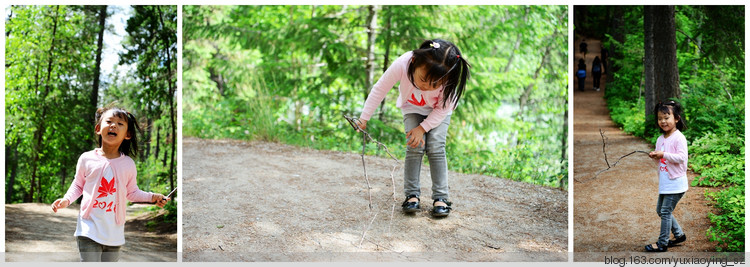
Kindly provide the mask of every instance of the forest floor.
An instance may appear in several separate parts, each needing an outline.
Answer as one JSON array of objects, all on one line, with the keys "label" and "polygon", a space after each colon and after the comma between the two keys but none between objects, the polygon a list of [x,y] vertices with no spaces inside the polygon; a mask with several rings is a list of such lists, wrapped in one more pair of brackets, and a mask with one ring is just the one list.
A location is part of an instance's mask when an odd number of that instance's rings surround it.
[{"label": "forest floor", "polygon": [[[75,204],[56,213],[52,211],[50,204],[36,203],[26,203],[22,204],[5,204],[5,262],[47,261],[60,262],[75,262],[80,261],[76,239],[73,235],[76,228],[79,206]],[[177,225],[164,223],[149,223],[165,211],[161,210],[159,212],[143,211],[148,206],[137,204],[128,207],[125,228],[125,234],[126,244],[121,248],[119,262],[177,262]]]},{"label": "forest floor", "polygon": [[[429,168],[422,166],[422,211],[412,215],[402,214],[400,205],[403,200],[402,165],[394,173],[396,197],[394,201],[391,173],[395,163],[392,159],[365,155],[368,176],[370,180],[374,216],[368,209],[368,192],[360,154],[347,152],[323,151],[260,141],[210,140],[183,138],[183,261],[567,261],[568,237],[568,195],[566,191],[493,177],[449,172],[451,199],[454,209],[447,218],[435,219],[428,212],[432,208]],[[371,224],[362,240],[364,229]]]},{"label": "forest floor", "polygon": [[[603,152],[601,129],[607,138],[606,153],[611,166],[618,158],[636,150],[653,151],[653,145],[643,139],[626,134],[611,120],[604,96],[607,75],[602,75],[601,92],[593,90],[593,80],[589,72],[586,83],[585,91],[581,92],[576,87],[574,96],[574,242],[575,260],[601,261],[605,258],[595,253],[588,254],[579,252],[632,252],[639,253],[644,251],[644,245],[657,242],[660,226],[660,218],[656,213],[656,206],[658,195],[658,186],[657,165],[645,154],[637,153],[622,159],[616,166],[596,176],[596,173],[607,168]],[[677,205],[674,214],[687,236],[687,241],[678,246],[669,248],[669,252],[706,252],[715,251],[717,243],[709,241],[705,231],[712,225],[706,215],[709,211],[716,212],[708,203],[704,195],[705,190],[718,191],[714,188],[691,187]],[[594,58],[600,55],[600,44],[598,40],[587,39],[588,47],[586,62],[589,71]],[[578,49],[580,40],[575,41],[575,63],[582,55]],[[696,174],[688,171],[688,181],[696,179]]]}]

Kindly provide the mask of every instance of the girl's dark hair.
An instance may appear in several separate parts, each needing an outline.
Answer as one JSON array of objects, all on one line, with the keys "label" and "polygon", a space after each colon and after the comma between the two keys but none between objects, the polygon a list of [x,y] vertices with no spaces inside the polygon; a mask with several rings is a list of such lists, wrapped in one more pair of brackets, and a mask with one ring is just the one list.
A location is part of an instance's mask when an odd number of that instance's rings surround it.
[{"label": "girl's dark hair", "polygon": [[656,105],[654,109],[654,114],[658,118],[655,120],[657,128],[663,133],[666,132],[659,126],[658,117],[659,112],[666,114],[672,114],[676,120],[676,128],[682,131],[687,129],[686,123],[683,115],[683,111],[681,105],[675,101],[671,100],[666,102],[661,102]]},{"label": "girl's dark hair", "polygon": [[[102,115],[108,111],[112,111],[113,115],[119,118],[123,119],[127,121],[128,129],[128,134],[130,135],[130,139],[124,139],[119,148],[119,151],[125,155],[135,158],[138,153],[138,148],[137,133],[140,132],[140,128],[134,115],[127,111],[118,107],[102,107],[97,109],[95,117],[96,125],[100,127],[102,118]],[[102,145],[102,137],[98,135],[97,141],[97,145],[100,146]]]},{"label": "girl's dark hair", "polygon": [[420,46],[419,49],[413,50],[413,61],[409,65],[407,73],[408,77],[412,84],[416,87],[414,80],[414,73],[417,68],[425,67],[425,81],[432,84],[439,85],[443,85],[443,108],[448,100],[457,103],[464,91],[466,83],[470,75],[469,69],[470,65],[455,45],[448,41],[440,39],[425,40]]}]

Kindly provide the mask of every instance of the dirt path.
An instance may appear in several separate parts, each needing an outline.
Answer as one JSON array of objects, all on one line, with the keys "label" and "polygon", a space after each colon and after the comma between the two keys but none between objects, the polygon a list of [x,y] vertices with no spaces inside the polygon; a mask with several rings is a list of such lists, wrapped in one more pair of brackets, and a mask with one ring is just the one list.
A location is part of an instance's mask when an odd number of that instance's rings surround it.
[{"label": "dirt path", "polygon": [[429,170],[425,165],[422,171],[422,212],[410,217],[400,212],[403,183],[401,166],[395,173],[397,205],[391,221],[392,191],[390,174],[393,164],[391,159],[366,156],[366,162],[372,186],[373,208],[377,213],[363,243],[359,246],[363,230],[373,217],[368,212],[368,195],[359,154],[308,149],[273,143],[185,138],[183,142],[183,210],[183,261],[471,261],[530,260],[555,261],[567,260],[567,191],[484,176],[450,173],[451,199],[454,203],[454,210],[446,219],[434,219],[427,212],[431,208]]},{"label": "dirt path", "polygon": [[[6,249],[5,260],[9,262],[26,261],[34,261],[75,262],[79,261],[78,247],[74,235],[79,208],[74,204],[53,214],[49,204],[31,203],[5,205],[5,245]],[[120,262],[174,262],[177,258],[177,242],[176,225],[158,225],[153,229],[146,224],[154,215],[149,212],[142,212],[146,205],[133,205],[128,207],[125,233],[126,243],[120,253]]]},{"label": "dirt path", "polygon": [[[602,140],[598,129],[603,130],[608,138],[606,150],[610,164],[622,156],[636,150],[653,151],[653,144],[648,144],[645,140],[625,134],[611,120],[603,97],[605,89],[599,92],[593,91],[591,79],[587,79],[586,91],[582,92],[574,90],[574,178],[579,181],[574,183],[574,252],[641,252],[646,244],[655,243],[659,235],[660,219],[656,213],[656,206],[658,194],[658,180],[655,163],[644,154],[639,153],[625,158],[615,167],[593,179],[596,172],[607,168],[602,151]],[[688,240],[680,246],[669,248],[670,252],[714,251],[716,243],[707,241],[706,230],[711,226],[706,214],[712,209],[707,204],[704,197],[704,188],[691,187],[676,207],[674,214],[686,233]],[[587,39],[589,52],[586,59],[589,69],[594,57],[600,54],[598,41]],[[591,258],[581,257],[588,260],[600,261],[604,259],[596,256]],[[606,75],[602,75],[602,88],[606,88]],[[695,173],[688,172],[689,182],[696,177]],[[577,260],[586,253],[576,253]],[[581,57],[577,49],[576,58]],[[578,48],[578,39],[574,47]]]}]

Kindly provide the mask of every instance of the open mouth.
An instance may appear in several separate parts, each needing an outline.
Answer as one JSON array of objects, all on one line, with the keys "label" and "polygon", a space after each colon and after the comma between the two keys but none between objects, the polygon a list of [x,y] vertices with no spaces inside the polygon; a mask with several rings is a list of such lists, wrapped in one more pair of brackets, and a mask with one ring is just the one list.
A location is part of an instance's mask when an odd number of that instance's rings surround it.
[{"label": "open mouth", "polygon": [[107,135],[115,137],[117,136],[117,133],[115,132],[108,132]]}]

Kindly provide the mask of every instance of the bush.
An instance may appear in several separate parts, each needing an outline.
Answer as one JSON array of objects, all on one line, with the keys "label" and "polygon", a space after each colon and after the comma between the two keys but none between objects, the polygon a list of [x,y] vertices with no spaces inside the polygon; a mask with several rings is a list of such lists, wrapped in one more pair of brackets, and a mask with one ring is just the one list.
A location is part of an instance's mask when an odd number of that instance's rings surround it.
[{"label": "bush", "polygon": [[717,134],[712,132],[707,132],[701,137],[694,141],[689,147],[689,151],[694,155],[700,156],[691,157],[690,166],[693,171],[702,175],[698,178],[693,180],[691,186],[744,186],[745,173],[744,172],[744,138],[728,133]]},{"label": "bush", "polygon": [[744,227],[745,223],[745,210],[744,205],[745,201],[744,190],[744,186],[733,186],[721,191],[713,193],[706,193],[708,199],[716,202],[715,206],[721,210],[720,214],[709,213],[708,217],[714,225],[706,231],[710,241],[719,243],[717,250],[722,251],[741,252],[745,251],[744,241],[745,235]]}]

